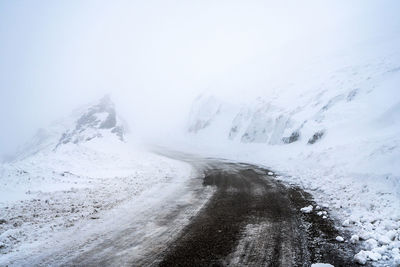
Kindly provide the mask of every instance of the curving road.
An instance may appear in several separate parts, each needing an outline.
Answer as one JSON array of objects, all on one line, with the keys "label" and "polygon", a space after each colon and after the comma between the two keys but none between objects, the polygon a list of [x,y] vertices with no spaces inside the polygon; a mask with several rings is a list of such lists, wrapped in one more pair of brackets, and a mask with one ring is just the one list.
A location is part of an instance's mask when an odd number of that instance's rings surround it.
[{"label": "curving road", "polygon": [[206,204],[183,230],[178,237],[168,244],[164,251],[149,261],[137,262],[141,265],[167,266],[308,266],[317,262],[330,263],[336,266],[353,266],[352,258],[354,247],[348,244],[336,242],[335,238],[339,234],[331,220],[322,218],[314,213],[304,214],[300,212],[301,208],[314,203],[310,199],[310,195],[296,187],[288,187],[277,181],[273,175],[267,175],[270,171],[253,165],[210,159],[203,159],[179,156],[179,159],[188,161],[204,173],[203,186],[216,188],[215,192]]},{"label": "curving road", "polygon": [[[306,214],[301,213],[300,209],[313,203],[310,196],[298,188],[285,185],[276,180],[273,175],[268,175],[269,170],[257,166],[216,159],[195,157],[177,153],[168,153],[168,156],[192,164],[199,174],[195,177],[188,179],[182,187],[165,191],[170,193],[161,194],[163,188],[156,188],[150,193],[154,200],[154,204],[143,202],[136,205],[146,206],[141,214],[127,214],[126,218],[116,218],[112,229],[107,230],[78,246],[73,246],[56,253],[51,253],[31,262],[38,265],[89,266],[308,266],[316,262],[330,263],[336,266],[353,266],[352,258],[355,249],[352,244],[336,242],[335,238],[339,234],[331,220],[323,218],[314,213]],[[340,233],[346,237],[346,233]]]}]

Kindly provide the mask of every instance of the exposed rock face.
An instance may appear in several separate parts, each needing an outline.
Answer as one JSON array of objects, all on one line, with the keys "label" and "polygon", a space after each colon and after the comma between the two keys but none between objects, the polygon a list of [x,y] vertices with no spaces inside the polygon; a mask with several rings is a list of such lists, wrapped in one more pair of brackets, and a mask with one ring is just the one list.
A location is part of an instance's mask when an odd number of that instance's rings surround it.
[{"label": "exposed rock face", "polygon": [[43,151],[54,151],[59,147],[67,143],[77,144],[90,141],[95,138],[107,137],[108,141],[114,139],[124,141],[125,136],[127,129],[126,125],[120,117],[118,117],[115,107],[109,96],[105,96],[96,104],[76,110],[69,116],[56,120],[45,128],[39,129],[35,135],[23,145],[12,155],[8,156],[6,160],[10,162],[23,159]]},{"label": "exposed rock face", "polygon": [[124,139],[125,127],[120,123],[118,123],[117,117],[114,105],[109,97],[105,95],[105,97],[101,99],[99,103],[93,106],[89,107],[85,113],[79,117],[75,124],[75,128],[67,131],[63,133],[56,147],[56,148],[63,144],[71,143],[78,144],[78,143],[93,140],[91,139],[102,137],[105,133],[109,132],[116,135],[122,142]]},{"label": "exposed rock face", "polygon": [[288,144],[298,141],[300,137],[300,131],[295,131],[288,137],[283,137],[282,140],[285,144]]},{"label": "exposed rock face", "polygon": [[76,124],[76,130],[85,129],[89,127],[93,127],[101,129],[108,129],[112,128],[116,126],[116,113],[114,108],[114,104],[113,104],[108,96],[107,96],[100,100],[100,103],[96,105],[89,108],[88,111],[79,118]]},{"label": "exposed rock face", "polygon": [[282,143],[282,138],[285,131],[291,123],[290,118],[283,114],[279,114],[279,112],[276,108],[266,105],[265,108],[260,109],[253,113],[245,131],[241,138],[241,141],[246,143],[250,142],[255,143],[267,143],[273,145]]},{"label": "exposed rock face", "polygon": [[229,140],[236,140],[245,143],[267,143],[272,145],[285,143],[282,139],[285,134],[288,134],[288,131],[292,132],[294,126],[289,114],[282,109],[260,98],[257,99],[252,106],[246,106],[241,108],[233,107],[214,97],[208,97],[200,96],[193,103],[188,130],[191,133],[196,133],[208,127],[212,124],[221,123],[230,128],[227,132]]},{"label": "exposed rock face", "polygon": [[326,131],[322,130],[317,132],[309,139],[308,144],[313,144],[322,138],[325,132]]}]

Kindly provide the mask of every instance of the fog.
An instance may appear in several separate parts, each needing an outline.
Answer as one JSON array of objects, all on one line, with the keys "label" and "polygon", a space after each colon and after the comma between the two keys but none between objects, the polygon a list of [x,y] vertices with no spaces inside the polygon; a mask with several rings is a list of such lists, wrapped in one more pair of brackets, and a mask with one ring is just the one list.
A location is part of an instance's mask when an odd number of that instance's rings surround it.
[{"label": "fog", "polygon": [[[389,36],[400,27],[398,16],[400,5],[397,1],[198,1],[1,1],[0,7],[0,154],[9,153],[26,140],[40,127],[44,127],[52,121],[66,115],[77,106],[94,101],[105,94],[110,94],[122,116],[128,121],[131,131],[143,134],[154,133],[161,134],[172,129],[178,130],[184,123],[192,100],[200,93],[205,91],[240,100],[245,96],[260,94],[258,88],[219,86],[221,79],[237,78],[238,70],[247,65],[262,64],[262,72],[256,75],[274,75],[284,68],[305,65],[309,58],[377,38]],[[253,79],[254,75],[243,74],[243,79]]]}]

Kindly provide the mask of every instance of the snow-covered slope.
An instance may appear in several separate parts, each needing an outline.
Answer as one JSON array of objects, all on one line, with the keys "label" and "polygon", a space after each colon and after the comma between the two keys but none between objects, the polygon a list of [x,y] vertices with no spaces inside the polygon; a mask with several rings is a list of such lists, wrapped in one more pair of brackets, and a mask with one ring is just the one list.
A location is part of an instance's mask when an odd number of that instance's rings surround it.
[{"label": "snow-covered slope", "polygon": [[52,125],[46,130],[40,130],[13,161],[0,165],[0,266],[12,264],[13,260],[23,257],[24,253],[31,253],[35,247],[44,242],[50,245],[58,241],[51,238],[60,231],[74,231],[76,225],[91,224],[95,229],[97,219],[102,218],[105,212],[117,209],[123,204],[135,205],[135,199],[145,191],[161,184],[166,191],[169,185],[173,185],[190,178],[192,170],[189,165],[146,152],[128,142],[129,138],[126,134],[126,126],[117,115],[114,105],[107,96],[98,103],[77,110],[71,116]]},{"label": "snow-covered slope", "polygon": [[14,158],[19,160],[43,151],[56,150],[61,146],[70,143],[78,144],[88,142],[93,139],[105,137],[116,138],[124,142],[127,126],[123,119],[118,116],[114,105],[109,96],[105,96],[97,103],[76,109],[69,117],[56,121],[46,128],[39,129],[33,138],[19,149]]},{"label": "snow-covered slope", "polygon": [[[228,82],[219,82],[218,86],[232,86],[233,92],[241,84],[261,88],[260,93],[253,100],[241,101],[228,101],[233,97],[228,98],[205,95],[196,99],[189,121],[187,136],[192,140],[198,140],[199,148],[209,152],[214,148],[216,155],[254,162],[272,167],[282,173],[282,179],[296,183],[311,191],[318,201],[330,207],[335,216],[350,221],[345,225],[365,240],[370,239],[378,240],[376,249],[365,246],[368,251],[379,252],[380,265],[387,261],[400,263],[400,89],[400,41],[396,39],[380,43],[374,43],[357,47],[325,58],[306,61],[300,68],[292,69],[281,76],[273,76],[265,82],[253,81],[251,77],[244,82],[240,72],[231,74]],[[218,108],[218,112],[210,112],[210,106]],[[207,121],[200,127],[195,127],[199,121]]]}]

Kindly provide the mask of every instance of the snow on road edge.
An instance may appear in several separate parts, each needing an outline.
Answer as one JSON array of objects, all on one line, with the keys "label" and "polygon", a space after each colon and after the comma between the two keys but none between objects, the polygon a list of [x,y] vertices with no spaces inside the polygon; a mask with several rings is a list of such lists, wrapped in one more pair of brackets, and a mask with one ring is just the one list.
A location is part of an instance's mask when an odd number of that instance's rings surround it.
[{"label": "snow on road edge", "polygon": [[[160,190],[172,190],[194,175],[192,167],[187,164],[143,151],[130,151],[125,144],[115,143],[99,151],[99,144],[93,144],[82,146],[69,145],[61,153],[44,152],[22,161],[1,166],[0,177],[1,188],[0,211],[0,265],[7,265],[18,259],[43,253],[40,247],[58,248],[63,240],[53,239],[57,236],[69,236],[74,233],[79,235],[78,242],[90,237],[78,231],[85,225],[90,225],[90,229],[95,229],[108,213],[117,210],[123,211],[122,207],[127,204],[132,211],[136,200],[140,199],[143,194],[152,190],[156,187]],[[140,207],[134,207],[139,213]]]}]

